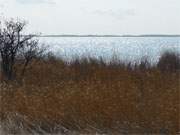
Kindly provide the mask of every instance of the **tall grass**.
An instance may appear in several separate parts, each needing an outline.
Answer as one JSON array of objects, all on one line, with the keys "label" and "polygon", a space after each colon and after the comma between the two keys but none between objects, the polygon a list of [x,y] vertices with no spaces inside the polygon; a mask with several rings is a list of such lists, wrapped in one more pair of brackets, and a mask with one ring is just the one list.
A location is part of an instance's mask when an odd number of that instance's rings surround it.
[{"label": "tall grass", "polygon": [[122,63],[124,62],[114,61],[107,63],[100,59],[87,58],[77,59],[69,63],[53,56],[49,56],[43,59],[34,61],[29,67],[23,79],[17,77],[17,81],[8,83],[0,82],[0,114],[1,128],[5,133],[18,134],[43,134],[47,133],[56,134],[71,134],[88,133],[93,134],[97,133],[102,134],[102,133],[113,134],[126,133],[130,134],[134,133],[139,134],[147,133],[170,134],[177,134],[180,130],[179,124],[180,116],[180,76],[180,70],[179,66],[180,60],[179,56],[171,53],[167,53],[162,55],[157,65],[151,66],[146,60],[137,65]]}]

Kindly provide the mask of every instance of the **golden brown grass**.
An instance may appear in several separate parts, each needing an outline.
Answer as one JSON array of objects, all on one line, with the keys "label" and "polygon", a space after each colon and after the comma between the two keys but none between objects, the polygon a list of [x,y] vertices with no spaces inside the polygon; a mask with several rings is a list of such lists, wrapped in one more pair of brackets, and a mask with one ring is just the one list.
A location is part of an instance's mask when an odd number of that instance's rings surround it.
[{"label": "golden brown grass", "polygon": [[105,133],[109,134],[128,133],[160,133],[177,134],[180,130],[179,124],[180,106],[180,93],[179,70],[172,72],[163,72],[155,67],[140,69],[142,68],[137,67],[133,69],[124,64],[112,63],[108,65],[101,61],[90,59],[77,60],[72,63],[68,64],[61,60],[51,59],[46,60],[38,60],[33,62],[29,67],[23,80],[19,82],[3,83],[0,84],[0,116],[3,128],[10,133],[20,133],[22,129],[27,133],[69,133],[69,131],[75,131],[79,133]]}]

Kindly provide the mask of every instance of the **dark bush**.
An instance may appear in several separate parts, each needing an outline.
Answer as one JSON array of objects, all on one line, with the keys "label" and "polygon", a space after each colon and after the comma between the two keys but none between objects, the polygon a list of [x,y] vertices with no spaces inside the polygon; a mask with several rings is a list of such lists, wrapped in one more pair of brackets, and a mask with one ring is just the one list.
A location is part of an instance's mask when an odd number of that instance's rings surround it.
[{"label": "dark bush", "polygon": [[34,39],[35,35],[29,34],[23,34],[26,24],[23,20],[22,22],[17,20],[17,21],[12,19],[4,22],[3,25],[0,25],[0,59],[1,71],[6,80],[14,80],[16,75],[16,70],[18,69],[14,66],[17,64],[19,58],[22,62],[23,61],[21,65],[20,65],[22,68],[22,76],[24,76],[25,71],[30,62],[35,58],[41,56],[41,55],[44,51],[44,50],[39,48],[38,41],[37,39]]},{"label": "dark bush", "polygon": [[175,71],[180,70],[180,55],[178,53],[172,52],[166,52],[162,54],[157,65],[158,68],[162,71]]}]

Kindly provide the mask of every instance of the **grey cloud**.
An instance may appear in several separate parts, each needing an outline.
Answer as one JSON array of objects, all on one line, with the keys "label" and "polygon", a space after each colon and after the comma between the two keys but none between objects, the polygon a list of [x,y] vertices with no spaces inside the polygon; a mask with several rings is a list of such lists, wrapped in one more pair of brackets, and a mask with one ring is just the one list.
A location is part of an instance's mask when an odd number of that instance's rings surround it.
[{"label": "grey cloud", "polygon": [[93,11],[94,14],[101,15],[109,16],[117,19],[122,19],[128,16],[134,16],[135,14],[135,10],[133,9],[119,9],[117,10],[97,10]]},{"label": "grey cloud", "polygon": [[19,3],[24,4],[44,4],[42,3],[50,4],[54,4],[56,3],[52,0],[15,0]]},{"label": "grey cloud", "polygon": [[0,3],[0,8],[3,8],[4,6],[5,5],[1,5]]},{"label": "grey cloud", "polygon": [[0,3],[0,8],[4,8],[5,5]]}]

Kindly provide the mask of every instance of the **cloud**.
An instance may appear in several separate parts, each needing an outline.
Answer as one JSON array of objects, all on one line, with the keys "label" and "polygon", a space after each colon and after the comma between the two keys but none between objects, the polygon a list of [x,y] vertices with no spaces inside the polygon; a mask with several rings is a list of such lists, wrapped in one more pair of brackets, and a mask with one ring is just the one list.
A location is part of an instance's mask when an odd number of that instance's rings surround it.
[{"label": "cloud", "polygon": [[134,16],[136,14],[134,9],[120,9],[116,10],[97,10],[93,11],[94,14],[106,16],[112,17],[116,19],[123,19],[128,16]]},{"label": "cloud", "polygon": [[3,8],[5,6],[2,4],[0,4],[0,8]]},{"label": "cloud", "polygon": [[18,3],[23,4],[45,4],[43,3],[48,4],[54,4],[56,3],[52,0],[16,0]]}]

